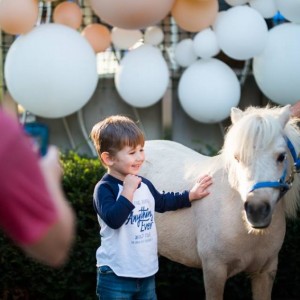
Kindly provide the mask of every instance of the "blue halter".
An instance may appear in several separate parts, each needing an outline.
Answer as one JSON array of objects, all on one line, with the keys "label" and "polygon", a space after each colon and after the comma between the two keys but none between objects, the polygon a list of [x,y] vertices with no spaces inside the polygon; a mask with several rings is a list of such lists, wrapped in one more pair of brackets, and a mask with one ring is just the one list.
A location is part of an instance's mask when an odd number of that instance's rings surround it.
[{"label": "blue halter", "polygon": [[280,190],[280,194],[279,198],[280,198],[291,188],[293,180],[294,180],[294,174],[300,172],[300,160],[296,153],[295,149],[293,145],[290,140],[286,137],[286,139],[287,145],[292,156],[294,161],[293,166],[292,172],[288,178],[289,179],[286,179],[288,166],[287,164],[287,160],[285,160],[285,165],[284,170],[282,175],[279,179],[278,181],[271,181],[259,182],[255,184],[254,185],[250,191],[251,192],[252,192],[257,189],[262,188],[276,188]]}]

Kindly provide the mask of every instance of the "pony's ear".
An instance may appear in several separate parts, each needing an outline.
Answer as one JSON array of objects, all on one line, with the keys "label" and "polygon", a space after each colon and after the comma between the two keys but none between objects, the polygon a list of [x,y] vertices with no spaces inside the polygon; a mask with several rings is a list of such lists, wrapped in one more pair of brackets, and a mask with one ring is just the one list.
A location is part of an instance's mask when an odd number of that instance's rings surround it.
[{"label": "pony's ear", "polygon": [[232,124],[236,123],[238,121],[242,118],[243,114],[243,111],[240,109],[236,107],[232,107],[231,110],[231,112],[230,117],[231,115],[231,120]]},{"label": "pony's ear", "polygon": [[291,105],[287,105],[283,107],[280,110],[278,118],[280,123],[281,123],[282,127],[285,127],[286,124],[290,118],[291,114]]}]

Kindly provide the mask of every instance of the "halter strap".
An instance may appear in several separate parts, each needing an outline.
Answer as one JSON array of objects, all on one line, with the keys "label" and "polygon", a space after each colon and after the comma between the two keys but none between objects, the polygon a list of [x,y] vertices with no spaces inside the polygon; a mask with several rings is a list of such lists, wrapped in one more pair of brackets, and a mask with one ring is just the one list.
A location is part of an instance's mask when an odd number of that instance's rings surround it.
[{"label": "halter strap", "polygon": [[287,160],[285,160],[285,165],[282,176],[276,181],[271,181],[259,182],[253,185],[252,189],[248,192],[252,192],[257,189],[262,188],[276,188],[280,190],[280,193],[279,198],[280,198],[291,188],[293,180],[294,180],[294,174],[300,172],[300,161],[299,157],[297,157],[295,149],[293,145],[290,140],[286,137],[286,142],[294,161],[293,166],[292,172],[286,180],[288,164],[287,166]]}]

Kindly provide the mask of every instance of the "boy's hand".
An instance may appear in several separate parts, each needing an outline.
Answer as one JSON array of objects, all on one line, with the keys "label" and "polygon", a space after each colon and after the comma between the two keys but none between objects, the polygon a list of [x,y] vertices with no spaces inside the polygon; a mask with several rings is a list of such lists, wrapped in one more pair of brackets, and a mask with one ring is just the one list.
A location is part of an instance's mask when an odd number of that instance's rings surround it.
[{"label": "boy's hand", "polygon": [[189,193],[189,198],[190,202],[194,201],[195,200],[200,199],[208,195],[209,193],[210,192],[206,189],[213,183],[212,178],[212,177],[208,175],[204,175],[198,179],[196,183],[192,188]]},{"label": "boy's hand", "polygon": [[132,175],[130,174],[126,176],[123,182],[123,190],[121,194],[130,201],[132,202],[133,198],[133,195],[136,190],[141,182],[141,178],[135,175]]}]

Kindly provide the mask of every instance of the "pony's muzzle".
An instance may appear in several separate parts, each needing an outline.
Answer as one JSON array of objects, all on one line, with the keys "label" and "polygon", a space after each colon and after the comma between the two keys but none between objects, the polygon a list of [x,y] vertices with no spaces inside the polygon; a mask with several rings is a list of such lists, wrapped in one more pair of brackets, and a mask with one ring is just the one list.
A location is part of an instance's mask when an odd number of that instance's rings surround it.
[{"label": "pony's muzzle", "polygon": [[248,222],[250,223],[253,228],[260,229],[268,227],[270,225],[272,217],[272,210],[270,205],[268,201],[262,201],[264,200],[256,201],[255,201],[254,197],[249,196],[244,205],[244,207],[246,214]]}]

